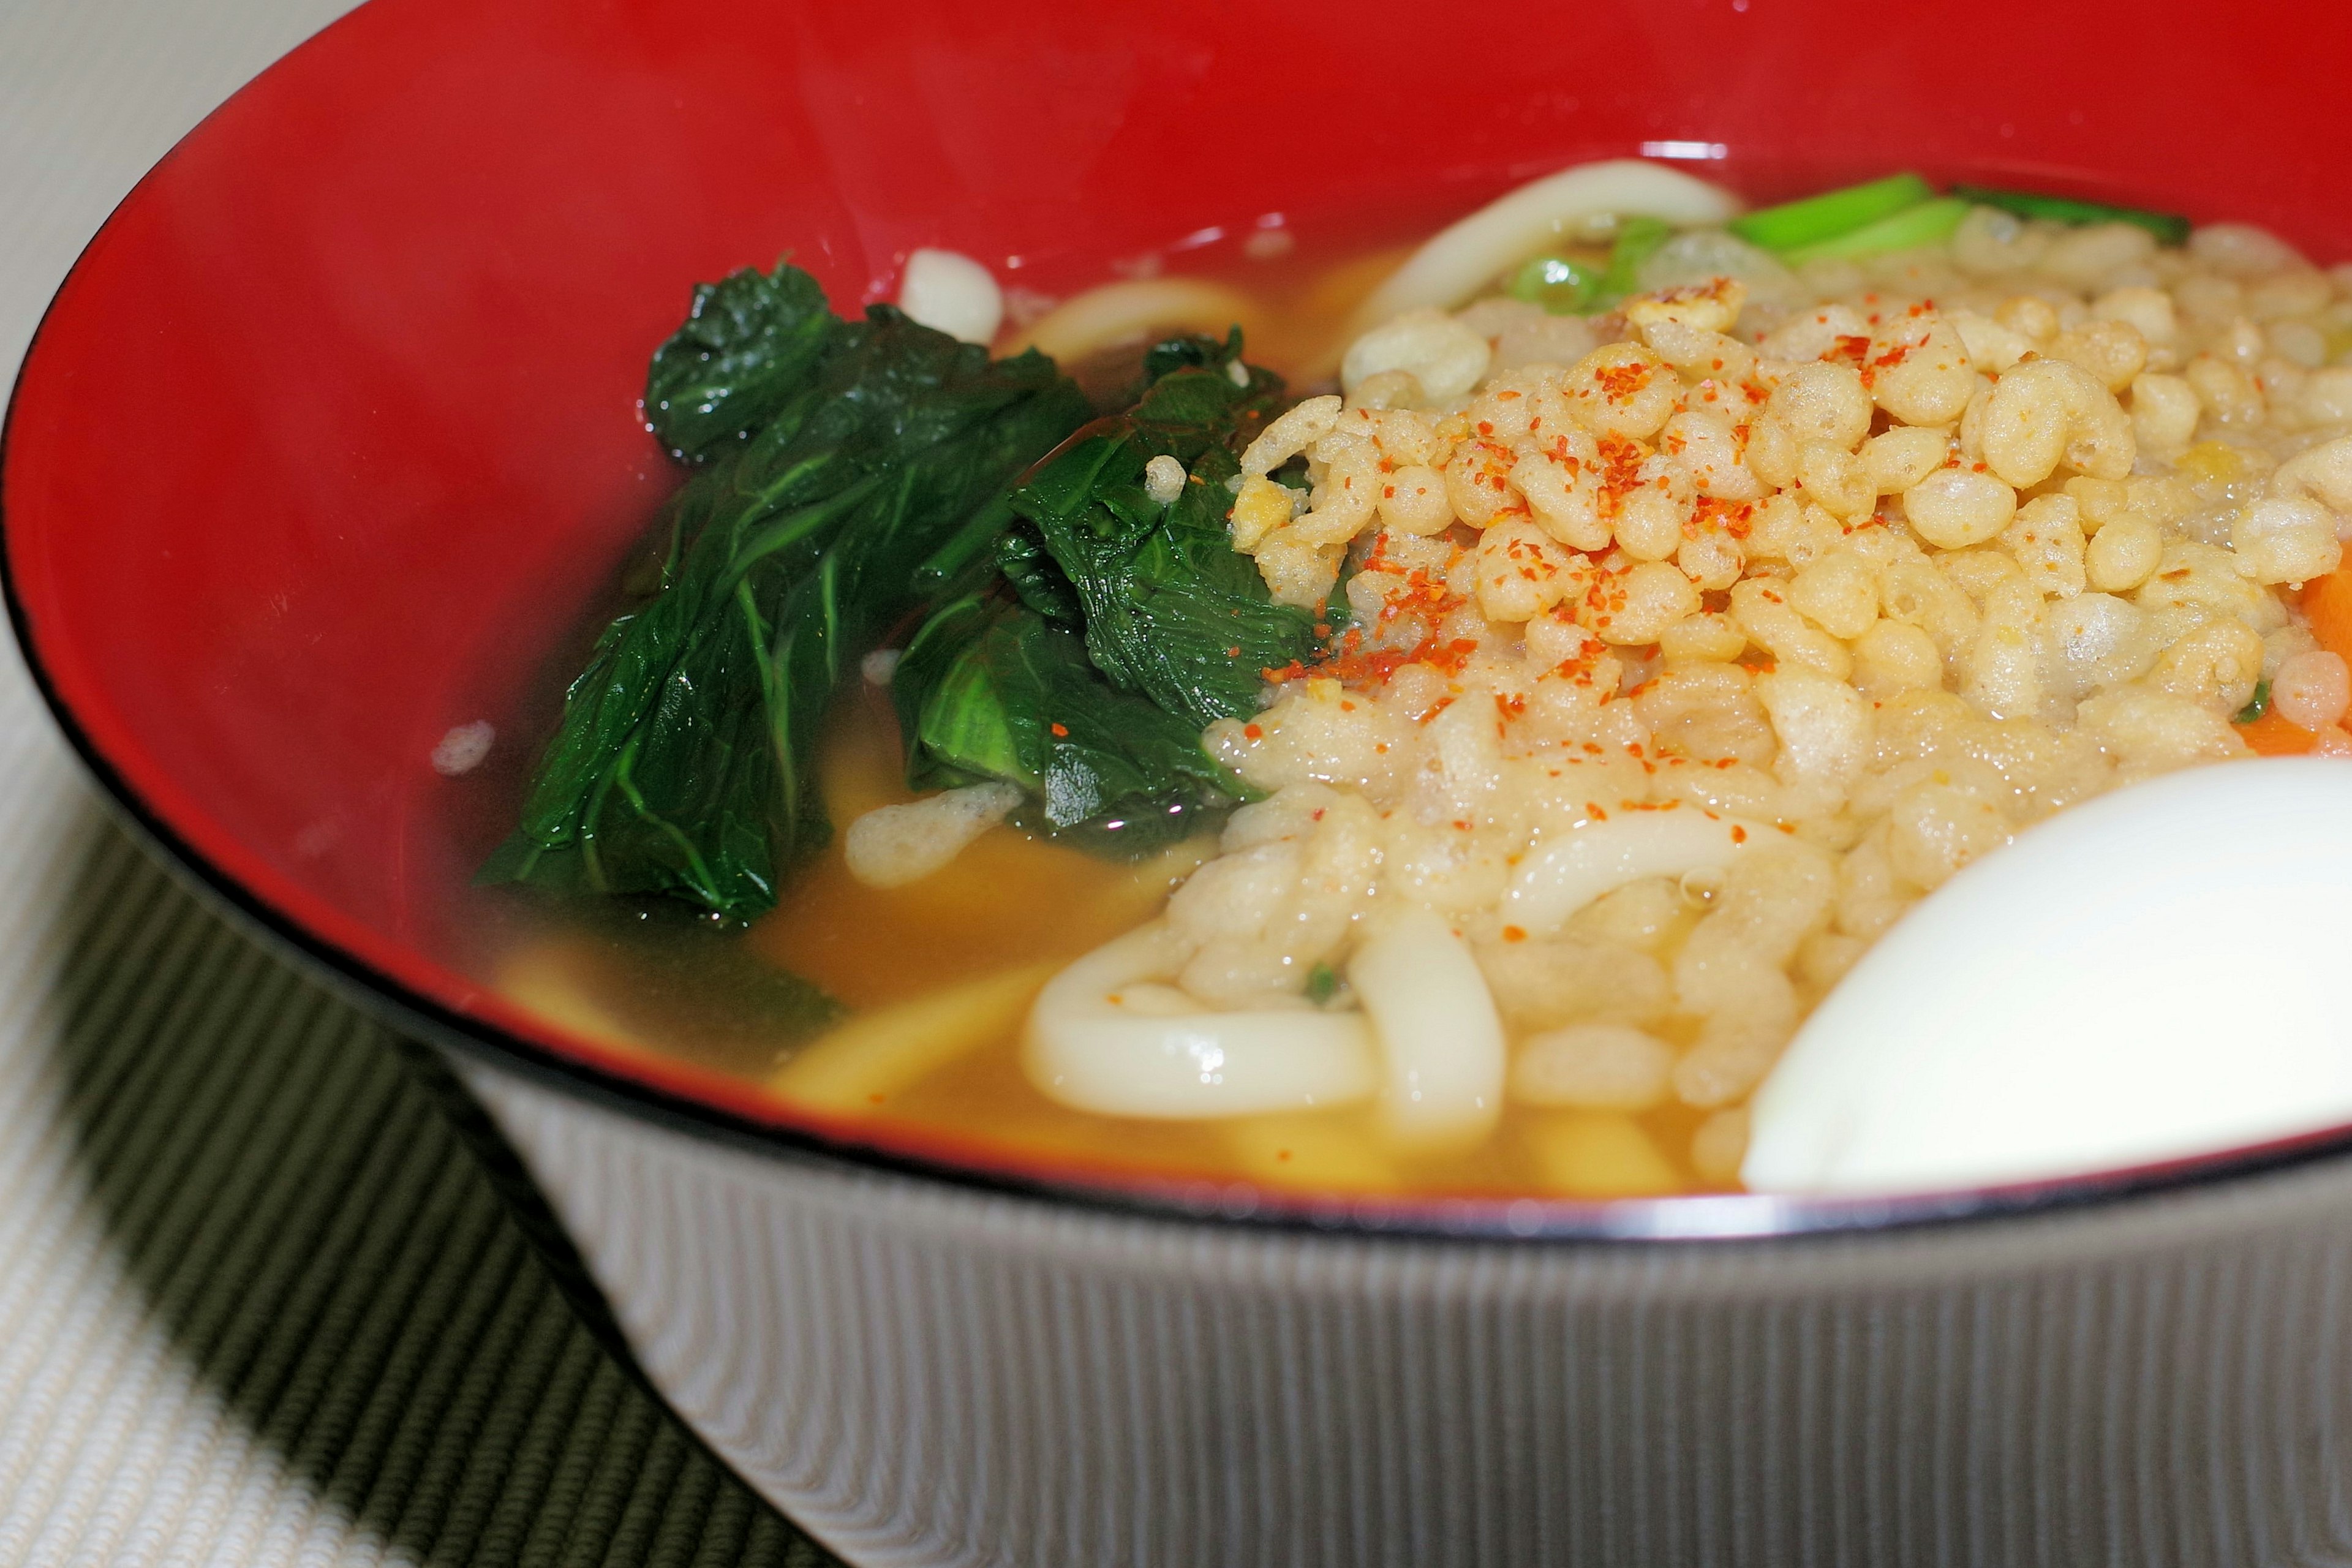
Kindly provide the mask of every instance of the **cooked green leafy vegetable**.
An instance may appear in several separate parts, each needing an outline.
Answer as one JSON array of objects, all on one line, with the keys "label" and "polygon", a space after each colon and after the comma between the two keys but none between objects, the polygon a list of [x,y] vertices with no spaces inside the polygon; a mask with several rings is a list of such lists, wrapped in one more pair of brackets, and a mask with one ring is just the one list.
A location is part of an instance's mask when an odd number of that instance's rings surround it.
[{"label": "cooked green leafy vegetable", "polygon": [[1903,173],[1745,214],[1725,225],[1733,235],[1769,250],[1788,251],[1846,235],[1932,198],[1936,194],[1927,181],[1916,174]]},{"label": "cooked green leafy vegetable", "polygon": [[[1200,725],[1255,711],[1263,686],[1261,671],[1307,656],[1320,643],[1315,614],[1272,601],[1253,562],[1234,551],[1226,522],[1240,450],[1281,405],[1282,383],[1268,373],[1253,369],[1239,384],[1218,364],[1192,363],[1162,371],[1129,414],[1091,424],[1030,477],[1010,500],[1019,522],[1000,547],[999,563],[1028,607],[1065,625],[1082,624],[1089,658],[1112,683]],[[1173,457],[1190,476],[1172,505],[1154,501],[1145,487],[1145,467],[1159,456]]]},{"label": "cooked green leafy vegetable", "polygon": [[486,880],[682,897],[728,918],[750,918],[773,904],[780,876],[830,831],[813,784],[817,730],[840,674],[891,626],[928,604],[916,570],[961,539],[992,537],[1006,516],[990,504],[1005,482],[1073,430],[1088,412],[1076,386],[1034,353],[1000,361],[877,305],[859,322],[833,318],[813,279],[783,265],[769,277],[745,272],[697,292],[694,316],[656,356],[646,402],[656,431],[674,449],[703,462],[669,507],[660,593],[610,625],[568,693],[562,722],[535,774],[518,830],[481,872]]},{"label": "cooked green leafy vegetable", "polygon": [[657,436],[680,459],[696,460],[773,419],[805,385],[817,363],[835,347],[840,328],[814,279],[797,268],[781,265],[771,275],[741,268],[719,283],[697,286],[688,320],[652,358],[645,400],[647,420]]},{"label": "cooked green leafy vegetable", "polygon": [[[1036,826],[1144,849],[1192,826],[1191,815],[1246,798],[1247,787],[1202,752],[1198,732],[1210,721],[1255,712],[1265,670],[1314,656],[1335,628],[1336,608],[1322,617],[1273,602],[1252,562],[1233,551],[1225,521],[1240,451],[1283,400],[1278,379],[1242,364],[1239,339],[1172,338],[1146,357],[1147,384],[1130,412],[1090,424],[1028,477],[1005,502],[1015,521],[997,542],[995,585],[982,581],[929,619],[910,641],[892,682],[917,786],[1001,779],[1017,784],[1037,802]],[[1147,464],[1165,455],[1186,466],[1189,479],[1171,504],[1153,500],[1144,481]],[[944,579],[957,565],[936,561],[926,571]]]},{"label": "cooked green leafy vegetable", "polygon": [[1199,725],[1138,695],[1114,689],[1088,658],[1083,637],[1013,600],[972,594],[941,609],[919,632],[898,665],[891,685],[908,752],[910,783],[919,788],[947,787],[991,779],[1013,783],[1031,798],[1033,825],[1044,832],[1116,841],[1120,849],[1146,850],[1192,829],[1198,812],[1231,805],[1250,792],[1202,749]]},{"label": "cooked green leafy vegetable", "polygon": [[2023,217],[2047,219],[2075,225],[2112,222],[2128,223],[2145,228],[2168,246],[2185,244],[2192,226],[2187,217],[2178,215],[2072,198],[1958,184],[1951,195],[1975,204],[1995,207]]},{"label": "cooked green leafy vegetable", "polygon": [[[813,279],[785,265],[698,289],[692,316],[653,358],[646,402],[653,430],[693,471],[667,512],[655,594],[605,628],[534,777],[519,828],[482,871],[484,880],[677,898],[737,921],[772,908],[782,876],[831,832],[813,781],[819,728],[846,669],[900,626],[919,624],[894,680],[911,780],[919,788],[1004,779],[1032,797],[1022,821],[1122,851],[1161,843],[1250,793],[1200,746],[1205,722],[1256,710],[1263,669],[1312,656],[1331,628],[1307,611],[1273,603],[1252,563],[1232,550],[1225,521],[1241,449],[1283,402],[1279,379],[1243,364],[1240,339],[1174,338],[1149,350],[1127,412],[1092,422],[1076,385],[1034,353],[999,362],[880,306],[858,322],[833,318]],[[1171,504],[1151,499],[1145,467],[1162,456],[1186,466],[1190,479]]]}]

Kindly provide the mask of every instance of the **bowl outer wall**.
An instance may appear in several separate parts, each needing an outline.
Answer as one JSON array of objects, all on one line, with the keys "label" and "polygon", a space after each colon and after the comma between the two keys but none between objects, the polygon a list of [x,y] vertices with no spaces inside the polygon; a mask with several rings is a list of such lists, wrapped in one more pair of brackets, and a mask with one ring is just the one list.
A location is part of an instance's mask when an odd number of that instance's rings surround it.
[{"label": "bowl outer wall", "polygon": [[945,244],[1047,291],[1095,281],[1114,260],[1263,214],[1388,210],[1433,222],[1534,173],[1666,140],[1727,149],[1719,172],[1763,198],[1898,164],[2084,191],[2272,224],[2320,257],[2352,255],[2352,206],[2339,200],[2352,138],[2331,97],[2352,24],[2324,5],[2265,7],[2257,26],[2217,9],[1933,5],[1866,13],[1818,3],[1591,7],[1556,20],[1453,24],[1407,5],[1134,5],[1074,16],[1051,4],[748,6],[375,0],[286,59],[201,125],[123,204],[62,289],[27,358],[9,415],[0,498],[13,612],[37,675],[87,757],[135,813],[219,888],[317,954],[440,1024],[667,1103],[757,1124],[780,1112],[742,1086],[557,1035],[487,992],[450,952],[446,899],[478,850],[486,781],[443,782],[425,761],[448,727],[513,709],[571,610],[593,597],[671,477],[635,412],[646,350],[676,322],[688,281],[791,252],[844,307],[887,294],[908,249]]}]

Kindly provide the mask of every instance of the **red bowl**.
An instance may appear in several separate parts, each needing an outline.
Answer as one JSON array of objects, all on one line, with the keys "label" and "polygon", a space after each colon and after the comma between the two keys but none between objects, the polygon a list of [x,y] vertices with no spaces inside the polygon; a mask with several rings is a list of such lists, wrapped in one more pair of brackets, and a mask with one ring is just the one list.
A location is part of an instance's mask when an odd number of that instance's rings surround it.
[{"label": "red bowl", "polygon": [[[689,283],[789,252],[846,309],[887,294],[914,247],[950,246],[1048,291],[1101,279],[1112,261],[1286,212],[1303,231],[1428,226],[1528,176],[1586,158],[1643,152],[1692,159],[1758,198],[1901,166],[2266,223],[2323,258],[2352,255],[2352,121],[2336,111],[2352,13],[2323,3],[2241,11],[1987,0],[1866,11],[1810,0],[1706,0],[1457,23],[1395,1],[1132,5],[1078,19],[1054,4],[744,6],[725,16],[676,0],[375,0],[278,65],[193,132],[126,200],[83,257],[44,321],[10,406],[0,485],[8,588],[18,633],[58,718],[103,783],[204,882],[414,1022],[658,1109],[792,1142],[841,1138],[736,1084],[570,1039],[493,995],[452,940],[453,893],[501,828],[496,773],[446,781],[426,761],[445,731],[481,717],[499,722],[509,768],[528,747],[510,723],[556,636],[596,594],[671,478],[636,409],[647,352],[678,319]],[[1566,1205],[1549,1224],[1616,1233],[1695,1225]],[[1737,1231],[1885,1215],[1884,1210],[1708,1219]],[[898,1143],[874,1154],[965,1169],[958,1150]],[[1070,1173],[997,1168],[981,1175],[1069,1186]]]}]

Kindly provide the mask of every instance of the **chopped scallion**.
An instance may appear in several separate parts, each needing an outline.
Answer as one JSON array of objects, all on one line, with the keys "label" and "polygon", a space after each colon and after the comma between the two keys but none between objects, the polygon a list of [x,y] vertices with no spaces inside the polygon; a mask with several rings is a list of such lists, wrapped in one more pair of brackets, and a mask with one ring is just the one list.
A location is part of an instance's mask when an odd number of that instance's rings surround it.
[{"label": "chopped scallion", "polygon": [[1951,196],[1922,202],[1835,237],[1781,253],[1781,258],[1792,266],[1824,258],[1852,258],[1934,245],[1950,237],[1969,211],[1969,203]]},{"label": "chopped scallion", "polygon": [[1506,289],[1512,297],[1538,305],[1552,314],[1579,314],[1590,311],[1601,285],[1601,276],[1594,267],[1555,255],[1541,255],[1529,259],[1512,274]]},{"label": "chopped scallion", "polygon": [[1328,964],[1318,963],[1309,972],[1305,985],[1306,1000],[1318,1006],[1327,1004],[1338,993],[1339,982],[1336,973]]},{"label": "chopped scallion", "polygon": [[2191,226],[2189,219],[2182,216],[2084,200],[1963,184],[1953,187],[1952,195],[1979,205],[1990,206],[2024,217],[2047,219],[2075,225],[2121,221],[2147,229],[2164,245],[2176,246],[2185,243]]},{"label": "chopped scallion", "polygon": [[1733,219],[1725,226],[1737,237],[1769,250],[1787,251],[1815,245],[1863,228],[1935,197],[1935,191],[1921,175],[1906,172],[1753,212]]},{"label": "chopped scallion", "polygon": [[2260,720],[2267,710],[2271,700],[2271,682],[2267,678],[2257,680],[2251,700],[2233,717],[2233,723],[2249,724]]},{"label": "chopped scallion", "polygon": [[1621,219],[1612,248],[1609,265],[1591,309],[1606,309],[1639,290],[1638,276],[1642,263],[1661,247],[1675,235],[1674,226],[1655,217],[1637,216]]}]

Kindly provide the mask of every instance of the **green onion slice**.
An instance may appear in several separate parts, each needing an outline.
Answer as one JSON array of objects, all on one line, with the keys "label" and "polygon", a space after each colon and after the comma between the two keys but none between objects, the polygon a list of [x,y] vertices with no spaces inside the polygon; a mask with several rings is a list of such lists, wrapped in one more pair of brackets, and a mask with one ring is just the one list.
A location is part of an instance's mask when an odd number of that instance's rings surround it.
[{"label": "green onion slice", "polygon": [[2129,223],[2146,229],[2167,246],[2184,244],[2191,228],[2189,218],[2181,216],[2107,204],[2036,194],[1961,184],[1953,186],[1953,196],[2029,218],[2041,218],[2075,225],[2112,222]]},{"label": "green onion slice", "polygon": [[2234,717],[2232,721],[2237,724],[2250,724],[2261,719],[2269,708],[2271,700],[2271,681],[2266,678],[2258,680],[2251,700]]},{"label": "green onion slice", "polygon": [[1906,172],[1753,212],[1733,219],[1726,226],[1732,234],[1765,248],[1779,251],[1812,246],[1853,232],[1933,198],[1936,192],[1921,175]]},{"label": "green onion slice", "polygon": [[1639,290],[1638,275],[1642,263],[1666,243],[1676,232],[1672,225],[1655,217],[1636,216],[1621,218],[1611,253],[1610,262],[1591,309],[1609,308]]},{"label": "green onion slice", "polygon": [[1822,258],[1852,258],[1940,243],[1955,231],[1968,212],[1971,204],[1955,196],[1923,201],[1895,214],[1834,237],[1783,253],[1781,258],[1792,266]]},{"label": "green onion slice", "polygon": [[1602,282],[1599,269],[1558,255],[1534,257],[1516,269],[1505,287],[1511,297],[1539,305],[1553,315],[1590,312]]}]

